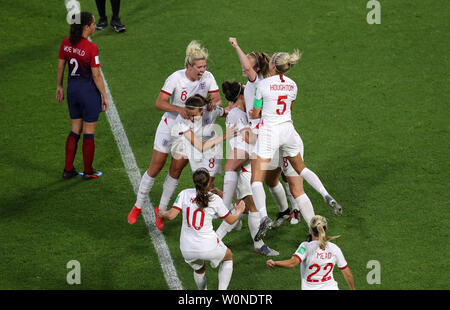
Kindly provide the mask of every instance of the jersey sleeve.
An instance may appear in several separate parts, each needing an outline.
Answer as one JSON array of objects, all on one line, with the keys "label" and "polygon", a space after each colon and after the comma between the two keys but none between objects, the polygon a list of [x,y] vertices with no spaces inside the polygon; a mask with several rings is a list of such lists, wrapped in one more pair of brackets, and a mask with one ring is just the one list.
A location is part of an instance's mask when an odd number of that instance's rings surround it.
[{"label": "jersey sleeve", "polygon": [[181,211],[182,211],[184,196],[184,191],[181,191],[176,198],[173,205],[173,208],[177,209]]},{"label": "jersey sleeve", "polygon": [[215,79],[212,73],[210,73],[209,82],[209,86],[208,93],[212,93],[219,92],[219,88]]},{"label": "jersey sleeve", "polygon": [[176,72],[175,72],[167,78],[161,90],[161,92],[162,92],[170,96],[172,95],[175,90],[176,86]]},{"label": "jersey sleeve", "polygon": [[100,64],[98,50],[98,46],[96,44],[92,44],[91,50],[91,54],[90,65],[92,67],[100,67]]},{"label": "jersey sleeve", "polygon": [[340,248],[336,246],[336,252],[335,250],[336,260],[336,264],[339,269],[344,269],[348,267],[348,265],[342,252]]},{"label": "jersey sleeve", "polygon": [[304,242],[300,244],[300,245],[294,253],[293,256],[300,260],[301,263],[305,258],[306,256],[306,242]]},{"label": "jersey sleeve", "polygon": [[223,219],[229,215],[230,213],[230,212],[223,202],[223,200],[217,195],[213,194],[213,199],[211,202],[216,210],[216,212],[219,217],[219,218]]}]

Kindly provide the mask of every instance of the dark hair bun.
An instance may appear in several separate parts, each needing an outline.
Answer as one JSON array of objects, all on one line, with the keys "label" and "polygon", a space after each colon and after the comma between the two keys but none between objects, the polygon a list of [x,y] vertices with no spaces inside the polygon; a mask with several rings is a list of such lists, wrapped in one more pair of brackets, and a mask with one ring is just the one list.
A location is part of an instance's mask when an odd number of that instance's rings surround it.
[{"label": "dark hair bun", "polygon": [[224,81],[222,84],[222,90],[224,94],[226,99],[229,101],[235,102],[237,99],[239,95],[243,93],[243,88],[242,86],[239,82],[235,81]]}]

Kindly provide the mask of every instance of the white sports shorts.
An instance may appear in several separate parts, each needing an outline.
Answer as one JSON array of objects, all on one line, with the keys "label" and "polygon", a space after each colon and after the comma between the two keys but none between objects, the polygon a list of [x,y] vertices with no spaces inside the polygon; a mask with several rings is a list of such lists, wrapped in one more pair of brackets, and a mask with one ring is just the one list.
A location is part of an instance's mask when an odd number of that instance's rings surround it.
[{"label": "white sports shorts", "polygon": [[276,155],[277,150],[279,150],[282,157],[293,157],[300,153],[302,157],[304,148],[302,140],[291,122],[286,122],[280,124],[271,126],[266,124],[260,125],[258,137],[256,144],[256,153],[260,158],[271,159]]},{"label": "white sports shorts", "polygon": [[171,131],[173,124],[174,126],[175,119],[164,117],[163,117],[160,122],[158,126],[155,134],[154,145],[154,150],[167,154],[170,153],[173,140],[174,136],[171,136]]},{"label": "white sports shorts", "polygon": [[212,268],[216,268],[222,261],[225,256],[227,250],[227,246],[219,239],[216,248],[212,250],[199,252],[197,251],[182,251],[182,255],[186,263],[190,265],[194,270],[198,270],[202,268],[205,263],[205,261],[209,261]]}]

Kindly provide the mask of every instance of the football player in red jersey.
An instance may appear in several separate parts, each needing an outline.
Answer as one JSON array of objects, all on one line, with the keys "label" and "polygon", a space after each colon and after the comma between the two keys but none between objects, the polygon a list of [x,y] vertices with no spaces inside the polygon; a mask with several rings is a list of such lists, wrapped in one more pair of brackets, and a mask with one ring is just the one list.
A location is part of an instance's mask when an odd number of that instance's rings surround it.
[{"label": "football player in red jersey", "polygon": [[66,141],[65,166],[62,178],[67,179],[81,175],[75,169],[73,165],[79,138],[83,131],[83,143],[82,148],[84,167],[83,178],[87,180],[97,178],[103,174],[99,171],[95,171],[92,167],[95,149],[94,134],[100,112],[108,110],[108,99],[100,69],[100,65],[97,46],[87,38],[94,33],[96,25],[95,18],[90,12],[81,12],[72,20],[79,21],[70,25],[70,36],[65,38],[60,46],[57,74],[56,100],[61,103],[64,101],[63,75],[67,63],[69,68],[68,76],[67,97],[68,107],[71,120],[71,130]]}]

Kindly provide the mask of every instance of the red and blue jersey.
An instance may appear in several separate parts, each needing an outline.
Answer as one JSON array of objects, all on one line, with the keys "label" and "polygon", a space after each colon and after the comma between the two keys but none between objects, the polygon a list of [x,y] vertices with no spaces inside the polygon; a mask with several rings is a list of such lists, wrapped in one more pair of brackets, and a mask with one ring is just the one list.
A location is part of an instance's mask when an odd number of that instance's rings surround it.
[{"label": "red and blue jersey", "polygon": [[84,38],[82,38],[74,47],[70,42],[68,37],[63,40],[60,48],[59,59],[66,60],[68,63],[69,68],[68,77],[69,82],[93,82],[91,67],[100,67],[97,45]]}]

